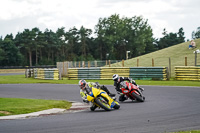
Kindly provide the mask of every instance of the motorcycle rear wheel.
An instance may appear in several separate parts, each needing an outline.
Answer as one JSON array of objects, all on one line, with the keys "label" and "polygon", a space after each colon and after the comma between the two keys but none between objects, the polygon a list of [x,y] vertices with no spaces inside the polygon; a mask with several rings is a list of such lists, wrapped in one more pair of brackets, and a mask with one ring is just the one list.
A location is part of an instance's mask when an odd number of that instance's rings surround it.
[{"label": "motorcycle rear wheel", "polygon": [[145,97],[143,96],[142,95],[139,91],[137,92],[141,95],[135,94],[137,93],[132,92],[132,96],[136,98],[136,100],[140,102],[144,102],[145,101]]},{"label": "motorcycle rear wheel", "polygon": [[95,99],[96,104],[97,104],[102,108],[107,111],[111,111],[111,107],[109,105],[104,99],[102,96],[100,96]]}]

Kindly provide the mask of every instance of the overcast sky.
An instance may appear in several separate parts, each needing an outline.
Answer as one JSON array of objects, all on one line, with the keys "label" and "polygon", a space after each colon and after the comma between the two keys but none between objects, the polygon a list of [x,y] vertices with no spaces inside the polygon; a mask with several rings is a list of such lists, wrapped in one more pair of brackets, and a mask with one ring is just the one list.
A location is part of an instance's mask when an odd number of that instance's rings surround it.
[{"label": "overcast sky", "polygon": [[6,37],[4,36],[11,33],[15,36],[17,32],[23,32],[23,30],[27,28],[30,29],[37,27],[43,32],[46,28],[53,30],[55,32],[58,28],[65,27],[66,32],[67,31],[74,26],[79,29],[82,25],[86,28],[91,28],[94,32],[94,27],[98,22],[99,18],[107,18],[114,14],[119,14],[121,18],[124,16],[126,17],[143,16],[144,19],[148,19],[148,24],[152,27],[153,31],[154,37],[158,38],[162,37],[162,33],[164,28],[169,32],[177,33],[180,28],[183,27],[185,33],[186,39],[191,39],[191,33],[199,27],[200,27],[200,0],[0,0],[0,36]]}]

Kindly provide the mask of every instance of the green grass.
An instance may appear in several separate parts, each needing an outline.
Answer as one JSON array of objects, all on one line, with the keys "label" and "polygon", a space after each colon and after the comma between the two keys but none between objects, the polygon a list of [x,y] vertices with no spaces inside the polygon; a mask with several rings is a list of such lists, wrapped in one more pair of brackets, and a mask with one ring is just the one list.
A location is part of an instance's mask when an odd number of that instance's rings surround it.
[{"label": "green grass", "polygon": [[20,114],[24,114],[28,113],[35,112],[48,109],[54,108],[58,108],[69,109],[71,107],[71,103],[63,100],[51,100],[35,99],[31,99],[13,98],[0,98],[0,116],[15,115]]},{"label": "green grass", "polygon": [[25,69],[0,69],[0,73],[24,73],[25,71]]},{"label": "green grass", "polygon": [[[152,67],[152,59],[154,59],[154,66],[157,67],[169,67],[169,56],[171,60],[171,76],[174,77],[175,77],[174,66],[185,66],[185,57],[187,57],[187,66],[194,66],[195,62],[195,54],[192,52],[195,50],[200,49],[200,39],[196,39],[198,40],[195,40],[197,47],[198,48],[192,49],[188,49],[190,42],[187,42],[179,44],[163,49],[157,51],[144,55],[124,61],[125,68],[126,67],[137,67],[137,59],[139,59],[139,67]],[[111,67],[121,67],[122,65],[122,63],[120,61],[119,63],[111,64]],[[200,54],[198,54],[197,57],[197,65],[200,65]]]},{"label": "green grass", "polygon": [[14,75],[10,76],[10,75],[8,76],[0,76],[0,84],[16,84],[20,83],[24,84],[29,83],[52,83],[59,84],[63,84],[67,83],[66,80],[47,80],[37,79],[29,78],[25,78],[25,75]]},{"label": "green grass", "polygon": [[[45,80],[29,78],[25,78],[25,76],[23,75],[15,75],[11,76],[0,76],[0,84],[20,84],[37,83],[43,83],[60,84],[77,84],[78,86],[78,81],[80,80],[69,80],[66,78],[65,78],[62,80]],[[172,79],[173,80],[167,81],[158,81],[140,80],[136,80],[136,83],[140,85],[153,85],[170,86],[200,86],[200,82],[198,81],[176,81]],[[103,85],[113,85],[114,82],[111,80],[85,80],[87,81],[94,82],[98,82]]]}]

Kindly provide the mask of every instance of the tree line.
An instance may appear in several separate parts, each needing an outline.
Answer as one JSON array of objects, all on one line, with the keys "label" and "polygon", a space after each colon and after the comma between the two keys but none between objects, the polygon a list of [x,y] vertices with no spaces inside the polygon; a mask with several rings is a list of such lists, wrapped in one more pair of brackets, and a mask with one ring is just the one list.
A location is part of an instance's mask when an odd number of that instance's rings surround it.
[{"label": "tree line", "polygon": [[[21,66],[54,65],[58,62],[66,61],[99,60],[120,60],[126,58],[126,52],[130,50],[129,58],[136,57],[145,54],[180,43],[185,42],[185,40],[183,28],[180,28],[177,33],[167,33],[166,29],[163,30],[163,38],[153,38],[153,31],[147,20],[140,16],[135,16],[130,18],[126,17],[119,18],[121,17],[117,14],[114,14],[107,18],[100,18],[98,22],[93,31],[82,26],[78,29],[75,27],[71,28],[66,32],[65,27],[58,28],[55,33],[51,29],[47,29],[43,32],[37,27],[30,29],[24,29],[24,31],[17,33],[15,37],[11,34],[6,35],[5,38],[0,37],[0,66]],[[197,33],[200,31],[200,29],[191,34],[195,37],[199,37]]]}]

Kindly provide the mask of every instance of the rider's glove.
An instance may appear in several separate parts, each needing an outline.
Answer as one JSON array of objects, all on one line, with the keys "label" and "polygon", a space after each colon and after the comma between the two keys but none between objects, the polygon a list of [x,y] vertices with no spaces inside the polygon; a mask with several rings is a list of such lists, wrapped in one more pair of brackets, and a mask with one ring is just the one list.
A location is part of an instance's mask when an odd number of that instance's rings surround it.
[{"label": "rider's glove", "polygon": [[133,85],[137,85],[135,81],[136,80],[134,80],[131,78],[129,78],[130,83],[135,84]]},{"label": "rider's glove", "polygon": [[135,83],[135,81],[131,78],[129,78],[130,83]]},{"label": "rider's glove", "polygon": [[90,102],[86,99],[83,99],[83,102],[88,103]]},{"label": "rider's glove", "polygon": [[94,85],[96,88],[100,88],[100,84],[97,82],[95,82]]},{"label": "rider's glove", "polygon": [[124,93],[117,91],[117,93],[121,95],[122,94]]}]

